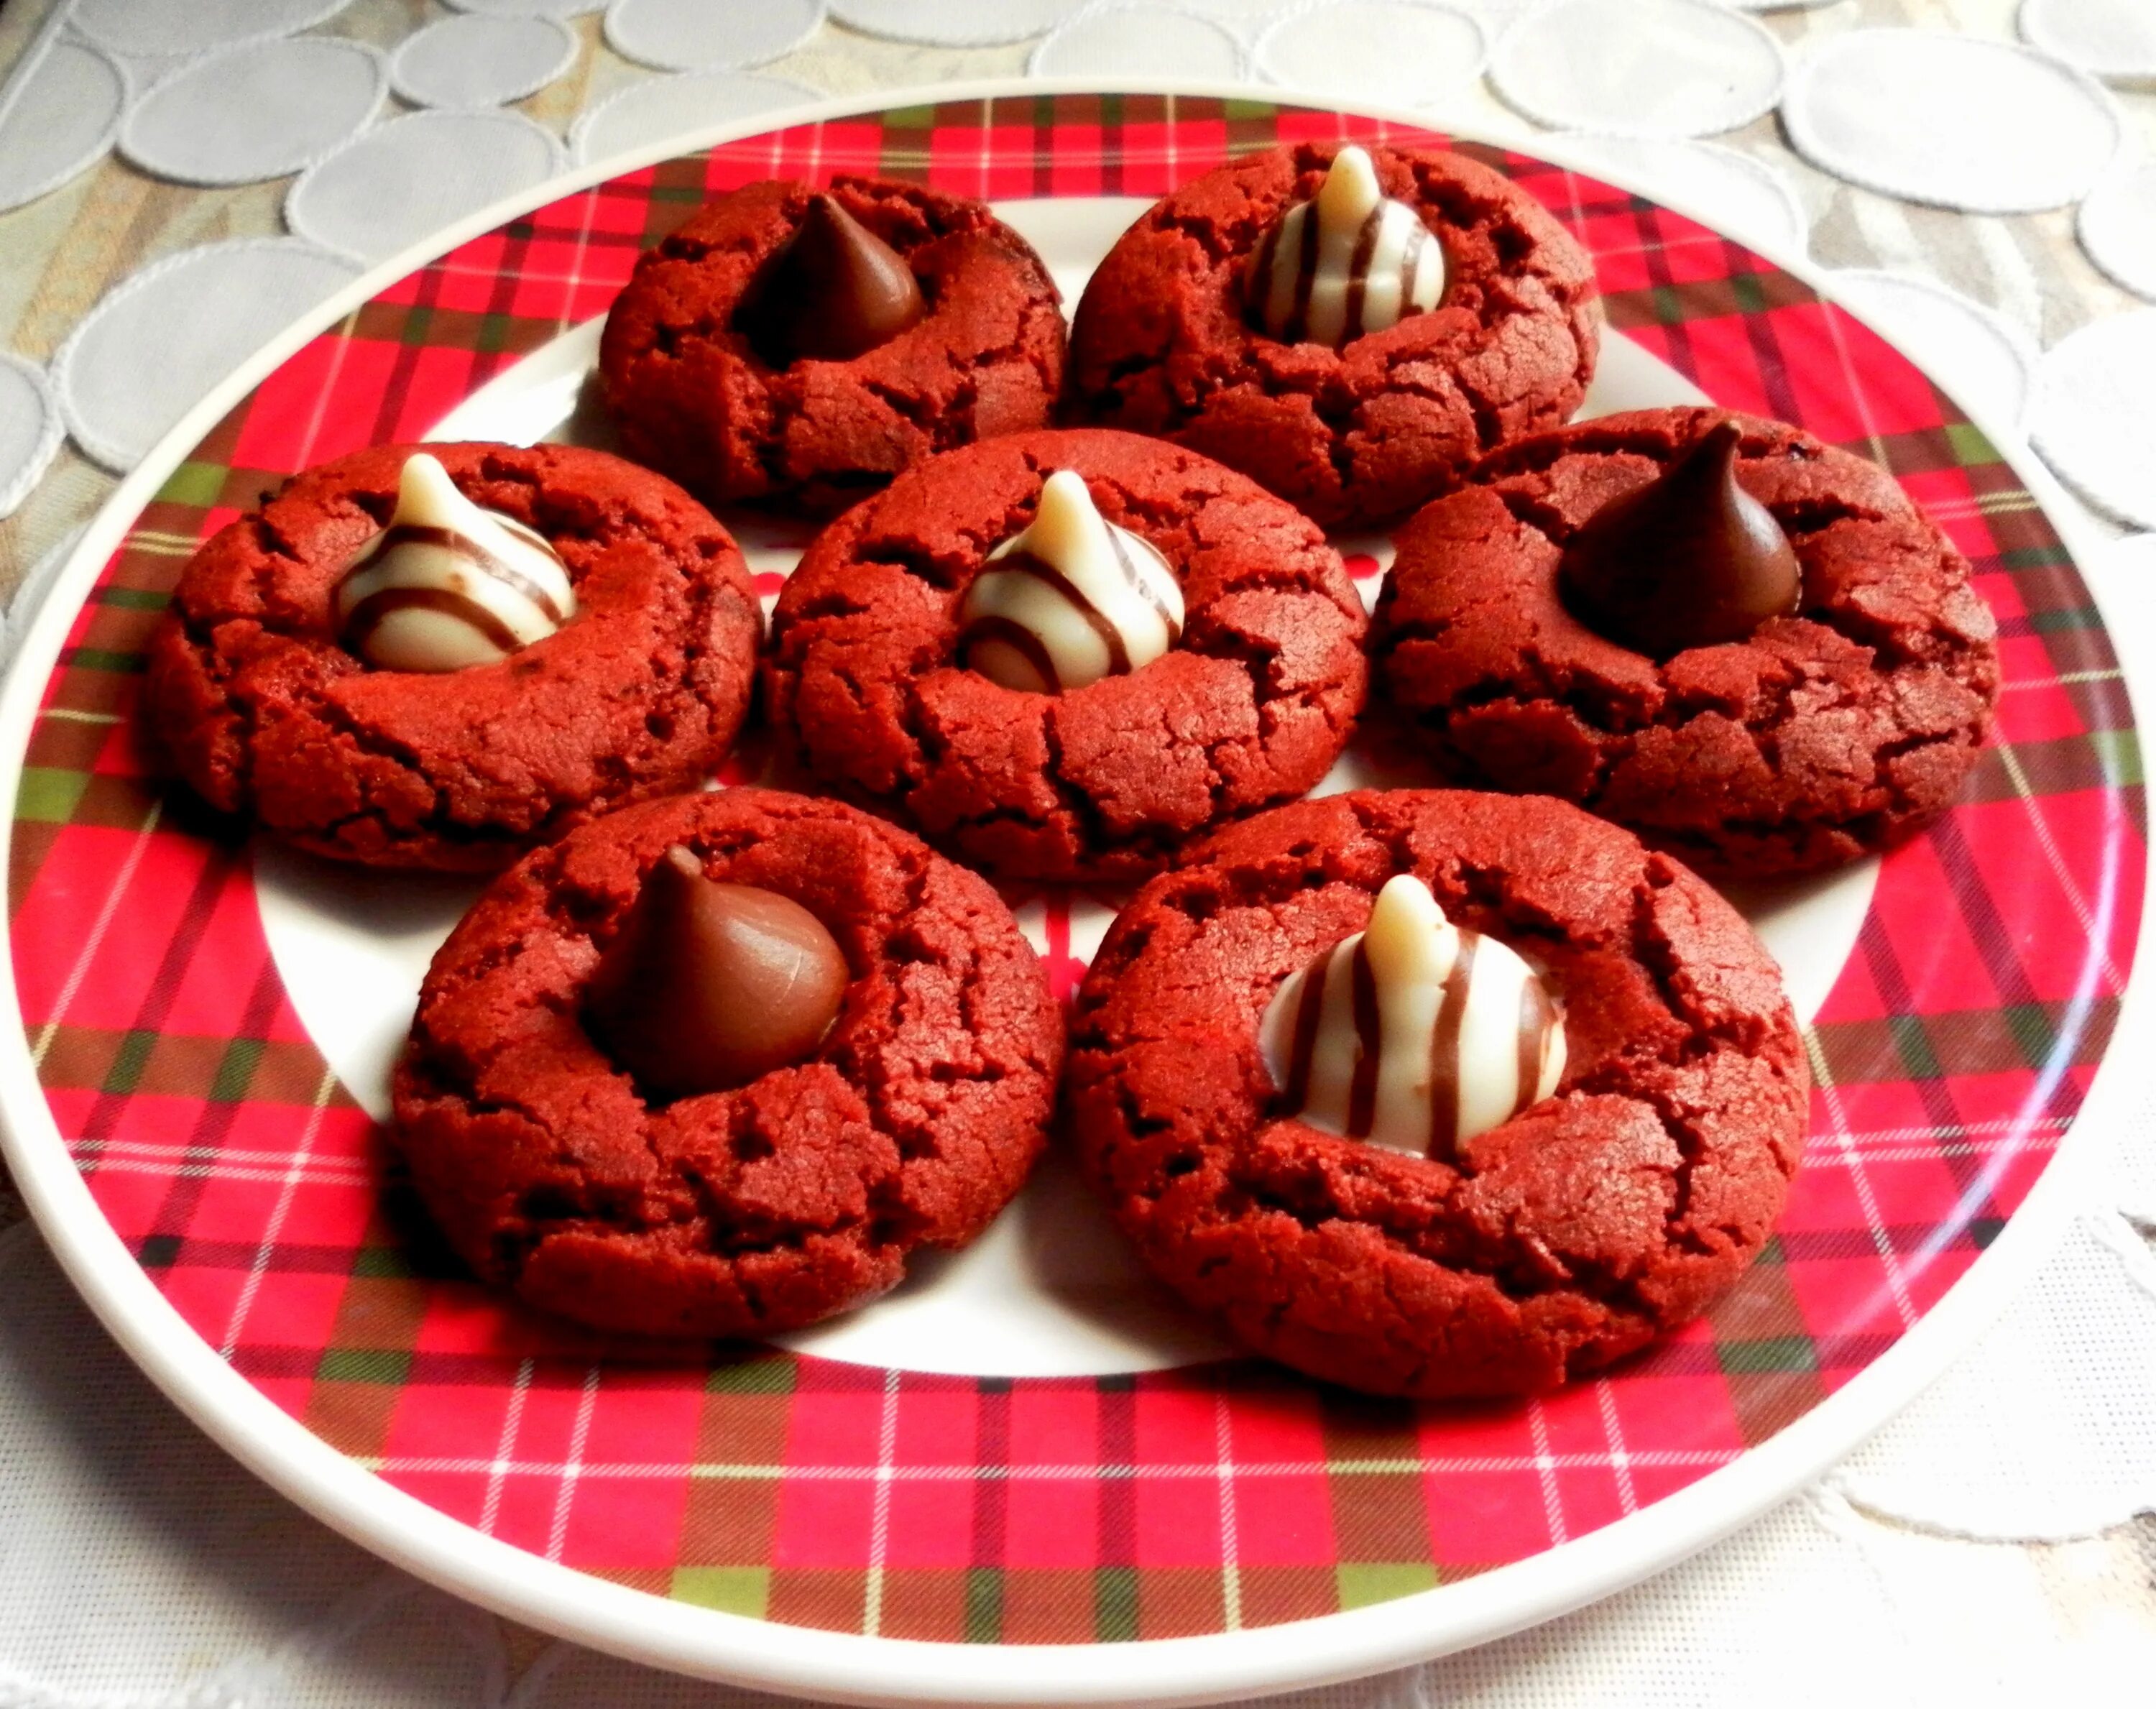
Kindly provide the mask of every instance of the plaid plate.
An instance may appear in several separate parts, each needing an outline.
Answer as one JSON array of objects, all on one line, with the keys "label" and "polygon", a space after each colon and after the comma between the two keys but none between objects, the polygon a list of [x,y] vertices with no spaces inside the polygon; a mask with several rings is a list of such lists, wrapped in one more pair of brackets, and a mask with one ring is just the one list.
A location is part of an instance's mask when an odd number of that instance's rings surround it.
[{"label": "plaid plate", "polygon": [[[1811,1147],[1776,1240],[1717,1311],[1613,1375],[1529,1405],[1426,1408],[1353,1398],[1246,1361],[1135,1376],[1009,1381],[882,1370],[761,1351],[665,1366],[607,1358],[596,1341],[526,1316],[455,1275],[384,1170],[379,1137],[304,1033],[267,950],[245,850],[205,836],[151,788],[131,715],[146,636],[192,547],[293,471],[367,444],[414,436],[521,355],[606,309],[637,256],[710,193],[762,176],[868,170],[985,198],[1158,193],[1237,154],[1301,137],[1388,135],[1380,123],[1255,102],[1058,95],[909,109],[785,130],[625,176],[516,219],[405,278],[305,347],[203,439],[143,514],[77,618],[30,742],[15,813],[10,880],[14,963],[26,1027],[53,1115],[105,1215],[185,1320],[261,1391],[343,1453],[448,1515],[539,1554],[654,1594],[794,1624],[956,1642],[1117,1641],[1291,1622],[1411,1593],[1531,1555],[1609,1523],[1732,1461],[1875,1360],[1940,1297],[2016,1209],[2072,1118],[2112,1029],[2138,922],[2144,821],[2138,748],[2114,654],[2084,588],[2032,496],[1955,408],[1880,339],[1741,246],[1641,199],[1529,158],[1475,149],[1548,204],[1594,252],[1613,322],[1724,403],[1787,418],[1889,465],[1968,553],[2001,624],[2006,680],[1997,734],[1957,810],[1885,864],[1853,955],[1810,1036],[1817,1078]],[[1066,992],[1081,971],[1061,903],[1045,904],[1054,975]]]}]

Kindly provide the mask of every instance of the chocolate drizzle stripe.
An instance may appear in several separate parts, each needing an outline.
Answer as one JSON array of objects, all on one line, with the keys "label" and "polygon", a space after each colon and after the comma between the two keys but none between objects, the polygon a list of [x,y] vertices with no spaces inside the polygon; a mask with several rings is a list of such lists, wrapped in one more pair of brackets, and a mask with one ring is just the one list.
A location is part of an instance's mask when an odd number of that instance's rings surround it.
[{"label": "chocolate drizzle stripe", "polygon": [[1428,1152],[1432,1157],[1449,1155],[1456,1143],[1459,1111],[1460,1051],[1472,977],[1472,964],[1480,935],[1463,929],[1458,932],[1458,952],[1440,990],[1440,1004],[1433,1023],[1430,1045],[1430,1132]]},{"label": "chocolate drizzle stripe", "polygon": [[1281,239],[1285,220],[1274,223],[1267,230],[1253,259],[1245,289],[1249,300],[1255,302],[1260,321],[1270,321],[1272,290]]},{"label": "chocolate drizzle stripe", "polygon": [[1514,1107],[1516,1111],[1536,1101],[1546,1043],[1554,1017],[1553,1008],[1539,978],[1532,976],[1522,984],[1517,1030],[1517,1079]]},{"label": "chocolate drizzle stripe", "polygon": [[[510,562],[487,550],[481,543],[456,531],[433,525],[398,523],[385,530],[346,574],[355,574],[396,547],[408,544],[432,546],[447,551],[482,572],[511,587],[541,611],[557,628],[563,620],[562,608],[553,595]],[[552,556],[552,547],[535,534],[512,523]]]},{"label": "chocolate drizzle stripe", "polygon": [[1302,341],[1306,333],[1309,302],[1317,271],[1320,225],[1315,201],[1303,204],[1292,308],[1280,335],[1281,341],[1291,344]]},{"label": "chocolate drizzle stripe", "polygon": [[1376,1089],[1382,1051],[1382,1032],[1373,975],[1364,939],[1358,937],[1351,960],[1352,1011],[1358,1048],[1351,1081],[1344,1132],[1350,1137],[1368,1137],[1374,1127]]},{"label": "chocolate drizzle stripe", "polygon": [[465,596],[450,590],[427,588],[395,587],[380,589],[361,600],[346,617],[343,636],[345,646],[357,654],[387,618],[398,609],[430,609],[462,622],[476,631],[504,654],[514,652],[523,644],[496,614]]},{"label": "chocolate drizzle stripe", "polygon": [[1125,639],[1120,630],[1081,591],[1051,564],[1027,552],[1014,552],[995,564],[994,568],[1030,577],[1057,593],[1093,630],[1107,649],[1110,675],[1127,675],[1131,668]]},{"label": "chocolate drizzle stripe", "polygon": [[1358,230],[1349,266],[1343,313],[1343,334],[1351,337],[1363,331],[1363,313],[1368,274],[1384,222],[1388,204],[1381,200],[1365,218]]},{"label": "chocolate drizzle stripe", "polygon": [[1313,962],[1303,973],[1296,1010],[1289,1055],[1287,1083],[1284,1095],[1286,1109],[1299,1113],[1307,1107],[1314,1053],[1323,1014],[1327,985],[1333,957],[1329,952],[1322,963]]},{"label": "chocolate drizzle stripe", "polygon": [[[1127,584],[1151,606],[1163,621],[1170,646],[1179,641],[1182,629],[1151,578],[1144,573],[1127,531],[1108,524],[1108,536],[1119,567]],[[1153,551],[1141,541],[1139,550]],[[1160,560],[1163,573],[1168,573],[1163,559]]]},{"label": "chocolate drizzle stripe", "polygon": [[1060,692],[1061,679],[1045,643],[1034,631],[1014,619],[997,613],[974,618],[966,627],[958,639],[961,658],[973,647],[985,640],[1001,641],[1027,659],[1049,692]]}]

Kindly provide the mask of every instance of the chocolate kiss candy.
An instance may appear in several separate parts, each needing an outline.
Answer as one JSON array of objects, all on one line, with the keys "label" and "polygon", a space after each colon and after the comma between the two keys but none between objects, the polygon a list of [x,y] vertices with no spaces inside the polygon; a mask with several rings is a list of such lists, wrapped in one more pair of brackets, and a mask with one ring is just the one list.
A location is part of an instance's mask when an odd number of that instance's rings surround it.
[{"label": "chocolate kiss candy", "polygon": [[1451,924],[1426,885],[1411,875],[1396,875],[1380,889],[1365,929],[1327,948],[1280,987],[1261,1021],[1260,1049],[1286,1111],[1324,1131],[1420,1155],[1449,1158],[1460,1142],[1490,1131],[1556,1091],[1568,1059],[1562,1010],[1540,976],[1508,945]]},{"label": "chocolate kiss candy", "polygon": [[1768,618],[1794,614],[1801,596],[1801,571],[1790,542],[1768,509],[1739,485],[1735,476],[1740,424],[1724,419],[1650,483],[1606,503],[1591,516],[1565,548],[1558,577],[1564,601],[1589,629],[1660,659],[1692,648],[1743,640]]},{"label": "chocolate kiss candy", "polygon": [[1242,287],[1247,315],[1273,337],[1289,343],[1312,341],[1337,348],[1364,333],[1384,331],[1411,316],[1435,308],[1444,292],[1445,266],[1443,249],[1413,207],[1383,195],[1373,162],[1366,150],[1351,145],[1338,150],[1314,199],[1292,205],[1271,227],[1246,264]]},{"label": "chocolate kiss candy", "polygon": [[752,318],[756,343],[776,367],[805,358],[844,361],[860,356],[916,324],[926,313],[925,299],[904,257],[848,213],[829,194],[814,195],[796,233],[767,266],[757,288]]},{"label": "chocolate kiss candy", "polygon": [[1162,656],[1180,638],[1186,613],[1181,591],[1164,557],[1146,540],[1101,516],[1081,474],[1066,469],[1051,473],[1042,485],[1034,519],[1024,531],[995,547],[961,603],[957,654],[968,667],[1008,688],[1026,692],[1059,693],[1135,670]]},{"label": "chocolate kiss candy", "polygon": [[593,976],[585,999],[584,1019],[592,1034],[649,1093],[678,1098],[743,1085],[770,1070],[803,1061],[816,1049],[834,1020],[850,976],[844,956],[827,928],[799,903],[766,890],[709,880],[692,852],[677,845],[651,870]]},{"label": "chocolate kiss candy", "polygon": [[440,462],[429,454],[415,453],[402,464],[396,508],[387,527],[367,541],[349,562],[332,593],[332,608],[341,644],[372,667],[409,672],[446,672],[495,662],[555,633],[576,613],[577,601],[567,569],[547,539],[507,516],[481,508],[463,496]]}]

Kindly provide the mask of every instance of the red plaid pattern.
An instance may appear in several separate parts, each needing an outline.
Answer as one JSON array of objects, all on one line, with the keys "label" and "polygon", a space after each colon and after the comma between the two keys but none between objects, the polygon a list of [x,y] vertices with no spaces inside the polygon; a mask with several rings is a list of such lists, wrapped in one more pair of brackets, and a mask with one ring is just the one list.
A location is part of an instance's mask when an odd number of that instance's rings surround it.
[{"label": "red plaid pattern", "polygon": [[[150,787],[131,712],[145,638],[192,547],[292,471],[361,445],[416,434],[521,355],[607,308],[640,251],[713,191],[774,173],[883,172],[988,197],[1154,193],[1240,152],[1300,136],[1383,136],[1378,123],[1255,102],[1045,95],[899,110],[772,132],[574,193],[423,267],[307,346],[206,437],[142,516],[80,613],[47,691],[17,803],[10,897],[23,1014],[54,1118],[105,1214],[185,1319],[265,1393],[342,1451],[441,1511],[537,1553],[660,1594],[809,1626],[961,1642],[1112,1641],[1286,1622],[1399,1595],[1535,1553],[1677,1490],[1785,1425],[1889,1347],[1956,1279],[2023,1198],[2072,1116],[2112,1026],[2138,920],[2143,820],[2138,749],[2114,656],[2084,588],[2035,503],[1979,434],[1905,360],[1754,254],[1650,203],[1529,158],[1476,149],[1552,208],[1594,251],[1614,323],[1727,404],[1790,418],[1890,465],[1970,555],[2003,626],[2007,679],[1997,737],[1956,812],[1886,863],[1856,952],[1810,1035],[1818,1075],[1811,1151],[1777,1240],[1717,1311],[1611,1376],[1525,1406],[1439,1409],[1353,1398],[1245,1362],[1133,1377],[1006,1381],[883,1371],[752,1350],[668,1367],[632,1363],[464,1280],[428,1238],[368,1123],[305,1036],[268,955],[244,853],[203,835]],[[1060,900],[1043,906],[1058,986],[1082,972]]]}]

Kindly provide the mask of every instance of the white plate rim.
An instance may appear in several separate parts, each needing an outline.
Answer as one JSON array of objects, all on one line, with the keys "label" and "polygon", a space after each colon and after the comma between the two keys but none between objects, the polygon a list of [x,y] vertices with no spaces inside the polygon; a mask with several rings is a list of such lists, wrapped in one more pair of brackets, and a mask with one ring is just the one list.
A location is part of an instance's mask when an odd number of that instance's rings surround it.
[{"label": "white plate rim", "polygon": [[[1080,1645],[962,1645],[869,1636],[781,1624],[680,1603],[599,1578],[481,1534],[370,1474],[285,1413],[221,1358],[158,1291],[99,1210],[51,1116],[28,1050],[9,956],[0,959],[0,1147],[32,1216],[71,1281],[125,1352],[186,1415],[251,1470],[321,1521],[399,1568],[500,1614],[638,1662],[737,1685],[850,1703],[1195,1704],[1317,1686],[1404,1665],[1506,1635],[1620,1589],[1714,1542],[1796,1492],[1902,1409],[1993,1321],[2054,1247],[2076,1203],[2070,1187],[2095,1148],[2088,1138],[2126,1079],[2109,1047],[2079,1111],[2028,1195],[1963,1276],[1884,1353],[1810,1411],[1727,1465],[1630,1516],[1526,1559],[1424,1592],[1311,1619],[1199,1636]],[[766,112],[579,168],[460,221],[374,268],[270,342],[184,417],[108,498],[58,577],[0,690],[0,800],[13,804],[40,695],[86,588],[182,456],[239,401],[306,342],[431,258],[561,197],[675,155],[793,126],[913,106],[1062,95],[1122,94],[1275,102],[1476,139],[1429,115],[1230,84],[1024,77],[912,86]],[[2081,562],[2094,545],[2054,482],[2009,434],[1972,416]],[[1548,136],[1492,141],[1621,187],[1630,187]],[[1833,276],[1802,257],[1746,245],[1830,299]],[[2138,1026],[2145,978],[2130,979],[2111,1042]],[[2153,910],[2143,906],[2137,954],[2150,944]],[[0,819],[0,856],[12,842],[13,811]],[[1682,202],[1640,192],[1683,214]]]}]

